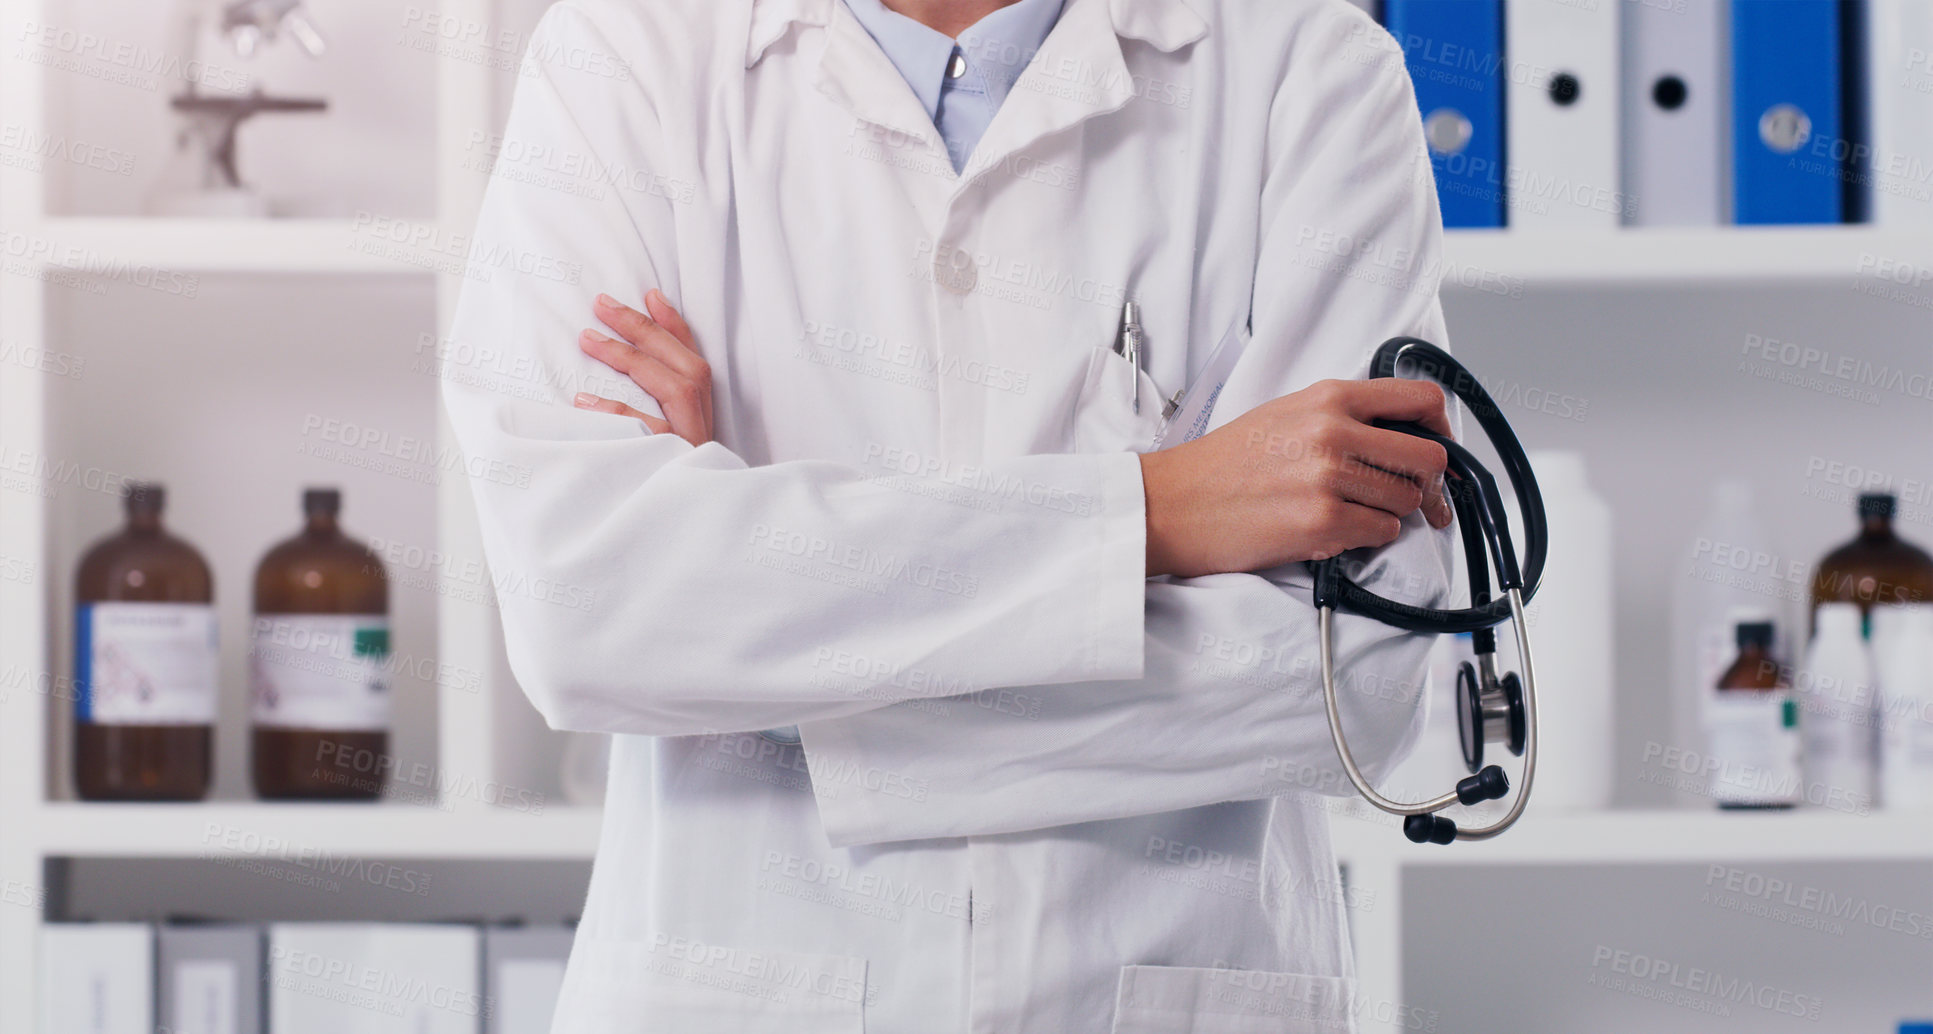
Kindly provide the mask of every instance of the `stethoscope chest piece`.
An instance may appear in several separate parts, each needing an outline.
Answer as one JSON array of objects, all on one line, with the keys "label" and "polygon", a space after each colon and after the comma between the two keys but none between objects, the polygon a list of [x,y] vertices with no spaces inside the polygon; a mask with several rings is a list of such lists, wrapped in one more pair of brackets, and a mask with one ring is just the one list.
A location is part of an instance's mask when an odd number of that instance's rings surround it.
[{"label": "stethoscope chest piece", "polygon": [[1492,670],[1479,673],[1477,665],[1465,661],[1459,666],[1456,684],[1456,710],[1462,755],[1468,770],[1476,774],[1483,766],[1486,745],[1500,743],[1505,744],[1512,755],[1520,757],[1524,754],[1527,729],[1522,683],[1516,672],[1505,673],[1500,679]]}]

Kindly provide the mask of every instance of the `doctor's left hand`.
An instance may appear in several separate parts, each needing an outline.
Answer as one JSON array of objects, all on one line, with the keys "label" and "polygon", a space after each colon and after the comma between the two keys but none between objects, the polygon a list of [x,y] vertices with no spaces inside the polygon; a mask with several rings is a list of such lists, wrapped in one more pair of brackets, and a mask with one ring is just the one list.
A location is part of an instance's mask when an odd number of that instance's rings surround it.
[{"label": "doctor's left hand", "polygon": [[601,293],[593,304],[597,317],[623,339],[618,340],[592,329],[583,330],[578,341],[582,351],[628,377],[660,404],[666,419],[654,418],[618,401],[578,392],[572,403],[579,408],[628,416],[642,421],[654,433],[673,433],[698,446],[713,439],[713,415],[710,368],[696,348],[690,326],[655,287],[645,297],[646,312],[638,312]]}]

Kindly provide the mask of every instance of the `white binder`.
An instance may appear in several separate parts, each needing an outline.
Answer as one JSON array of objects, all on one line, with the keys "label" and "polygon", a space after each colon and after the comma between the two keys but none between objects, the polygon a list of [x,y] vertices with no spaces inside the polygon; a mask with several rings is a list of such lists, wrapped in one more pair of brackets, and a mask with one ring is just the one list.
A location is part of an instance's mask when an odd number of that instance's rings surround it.
[{"label": "white binder", "polygon": [[1620,178],[1620,67],[1618,47],[1621,2],[1580,3],[1575,0],[1507,0],[1505,7],[1507,159],[1509,169],[1507,225],[1524,228],[1617,227],[1628,205]]},{"label": "white binder", "polygon": [[40,940],[39,1030],[56,1034],[153,1034],[156,1028],[153,1013],[154,933],[146,924],[84,923],[80,924],[50,924],[42,928]]},{"label": "white binder", "polygon": [[562,927],[498,928],[485,929],[483,939],[485,1013],[483,1034],[548,1034],[559,997],[573,938],[572,930]]},{"label": "white binder", "polygon": [[1670,4],[1625,1],[1624,92],[1624,186],[1631,202],[1630,225],[1710,226],[1730,223],[1729,38],[1727,0],[1677,0]]},{"label": "white binder", "polygon": [[[477,928],[457,925],[364,923],[283,923],[270,925],[267,978],[271,1034],[477,1034],[487,1005],[481,993],[481,938]],[[648,1029],[648,1017],[638,1019]]]},{"label": "white binder", "polygon": [[1933,226],[1933,3],[1928,0],[1867,0],[1868,22],[1866,27],[1868,96],[1872,157],[1858,169],[1869,198],[1872,223],[1895,226]]}]

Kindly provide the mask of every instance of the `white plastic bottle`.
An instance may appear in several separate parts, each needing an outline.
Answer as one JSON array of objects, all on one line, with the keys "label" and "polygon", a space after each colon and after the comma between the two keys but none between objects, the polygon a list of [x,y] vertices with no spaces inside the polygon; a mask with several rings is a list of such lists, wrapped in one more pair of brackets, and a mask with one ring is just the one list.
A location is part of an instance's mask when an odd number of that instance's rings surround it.
[{"label": "white plastic bottle", "polygon": [[[1672,600],[1669,640],[1672,746],[1687,750],[1703,750],[1712,720],[1713,687],[1735,656],[1735,616],[1743,612],[1767,616],[1782,630],[1797,627],[1792,618],[1807,585],[1802,570],[1795,576],[1792,562],[1781,555],[1760,514],[1752,484],[1735,478],[1714,485],[1711,503],[1683,552],[1675,557],[1668,574]],[[1775,644],[1774,652],[1783,660],[1792,658],[1783,644]],[[1699,806],[1710,807],[1701,794],[1695,800]]]},{"label": "white plastic bottle", "polygon": [[[1545,575],[1526,613],[1538,685],[1540,751],[1555,762],[1538,767],[1533,799],[1539,809],[1590,810],[1610,807],[1615,781],[1616,730],[1612,515],[1609,506],[1592,490],[1582,454],[1569,451],[1538,451],[1528,455],[1545,501],[1549,530],[1549,551]],[[1514,631],[1506,624],[1497,630],[1502,655],[1516,656]],[[1520,549],[1523,523],[1519,516],[1512,528]]]},{"label": "white plastic bottle", "polygon": [[1805,799],[1809,805],[1862,814],[1873,807],[1876,778],[1877,733],[1873,662],[1862,632],[1861,610],[1855,603],[1821,603],[1816,612],[1816,631],[1797,681],[1806,778]]},{"label": "white plastic bottle", "polygon": [[1910,604],[1874,607],[1872,648],[1877,676],[1881,716],[1880,721],[1879,803],[1884,809],[1907,811],[1933,808],[1933,604]]}]

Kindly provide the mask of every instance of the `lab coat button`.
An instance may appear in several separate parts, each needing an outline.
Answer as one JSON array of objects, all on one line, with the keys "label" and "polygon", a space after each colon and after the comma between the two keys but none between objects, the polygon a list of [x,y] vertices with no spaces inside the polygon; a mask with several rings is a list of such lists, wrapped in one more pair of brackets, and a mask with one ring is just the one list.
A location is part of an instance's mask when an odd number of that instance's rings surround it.
[{"label": "lab coat button", "polygon": [[935,282],[958,295],[969,295],[977,285],[977,270],[972,262],[956,263],[952,259],[960,257],[962,253],[955,251],[949,251],[936,258],[933,266]]}]

